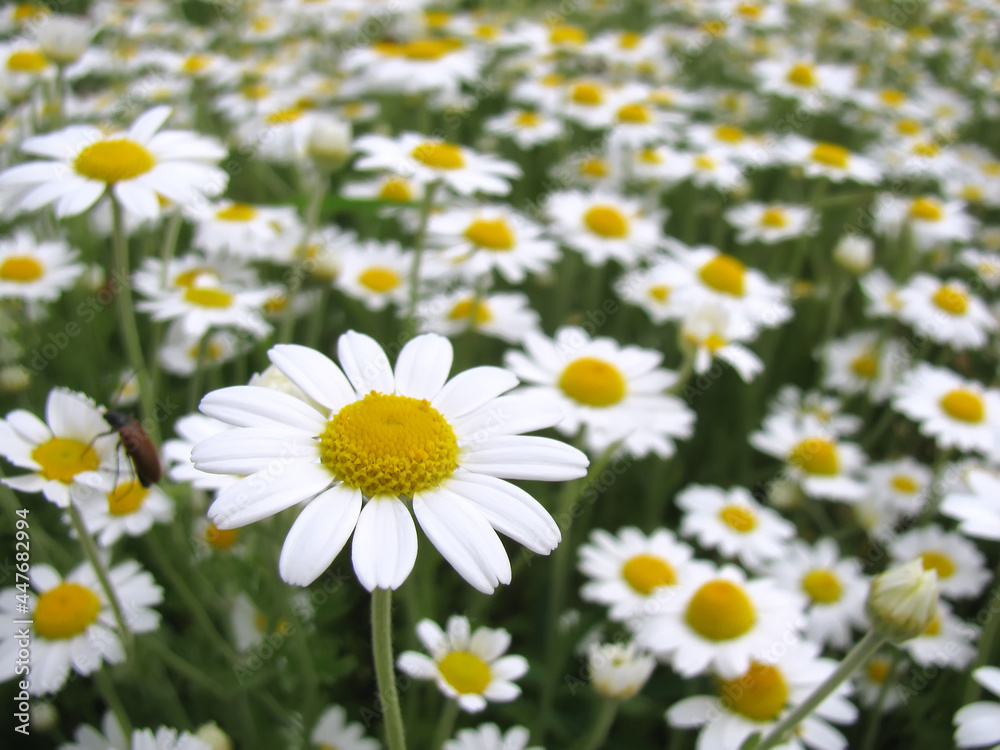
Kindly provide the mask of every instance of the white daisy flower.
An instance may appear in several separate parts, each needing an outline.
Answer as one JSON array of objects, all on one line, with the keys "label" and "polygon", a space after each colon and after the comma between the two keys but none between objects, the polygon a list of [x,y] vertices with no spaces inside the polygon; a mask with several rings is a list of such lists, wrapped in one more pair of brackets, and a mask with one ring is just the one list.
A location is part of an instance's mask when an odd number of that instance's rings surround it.
[{"label": "white daisy flower", "polygon": [[109,190],[126,211],[140,217],[157,217],[161,212],[158,195],[180,205],[195,204],[220,193],[227,187],[229,174],[216,165],[226,156],[226,150],[217,140],[187,131],[158,131],[170,115],[170,107],[162,106],[150,110],[137,119],[128,131],[106,134],[94,125],[74,125],[54,133],[29,138],[21,144],[22,151],[49,159],[14,166],[0,174],[0,190],[16,191],[17,210],[29,212],[55,202],[55,214],[61,218],[79,214],[90,208]]},{"label": "white daisy flower", "polygon": [[[964,266],[971,269],[977,274],[977,278],[991,290],[1000,289],[1000,256],[995,252],[985,251],[974,249],[965,249],[958,254],[958,261]],[[996,192],[1000,195],[1000,189]]]},{"label": "white daisy flower", "polygon": [[[956,712],[953,721],[956,727],[954,735],[955,745],[960,748],[972,748],[1000,746],[1000,704],[996,701],[978,701],[964,706]],[[973,671],[972,676],[981,686],[996,696],[1000,696],[1000,668],[992,666],[983,666]]]},{"label": "white daisy flower", "polygon": [[[666,713],[667,722],[674,728],[703,727],[698,739],[698,747],[715,750],[738,750],[755,732],[765,735],[796,707],[807,699],[837,667],[836,661],[819,656],[819,646],[808,642],[798,642],[783,648],[779,658],[770,663],[755,660],[738,676],[721,676],[717,683],[717,695],[688,697],[671,706]],[[850,724],[857,720],[857,708],[846,697],[851,689],[850,683],[843,683],[790,733],[791,737],[779,746],[784,750],[840,750],[847,746],[847,740],[828,723]]]},{"label": "white daisy flower", "polygon": [[[909,671],[909,661],[898,658],[897,653],[893,648],[893,654],[883,651],[878,652],[853,674],[852,680],[856,687],[858,703],[868,708],[880,705],[885,713],[889,713],[905,703],[904,691],[900,686]],[[891,678],[892,682],[888,688],[884,690],[885,682]]]},{"label": "white daisy flower", "polygon": [[817,422],[832,434],[843,436],[857,432],[864,422],[861,418],[845,411],[842,400],[815,390],[804,391],[792,385],[783,385],[768,407],[767,418],[780,417],[789,419],[799,425],[808,422],[812,424]]},{"label": "white daisy flower", "polygon": [[739,341],[751,341],[757,337],[757,328],[743,320],[737,320],[721,305],[707,304],[703,306],[689,309],[682,320],[680,336],[684,347],[694,348],[694,372],[699,375],[709,372],[716,359],[725,362],[734,368],[744,382],[751,382],[764,368],[763,361]]},{"label": "white daisy flower", "polygon": [[[360,300],[369,310],[381,310],[390,304],[402,306],[406,303],[409,293],[408,279],[412,269],[412,252],[401,248],[399,244],[392,241],[381,243],[374,240],[368,240],[355,247],[344,248],[341,257],[341,270],[334,282],[339,289],[352,298]],[[426,272],[426,263],[421,270]]]},{"label": "white daisy flower", "polygon": [[510,138],[521,150],[529,150],[536,146],[555,141],[563,136],[565,127],[561,121],[547,114],[523,109],[512,109],[507,112],[487,119],[484,123],[484,131],[493,135]]},{"label": "white daisy flower", "polygon": [[658,610],[637,623],[636,642],[651,651],[686,679],[713,670],[724,679],[734,679],[750,670],[753,662],[774,663],[781,657],[774,646],[790,634],[798,634],[805,623],[802,613],[804,601],[801,595],[783,590],[771,579],[747,579],[745,573],[736,566],[728,565],[717,570],[714,566],[692,569],[671,595],[657,598]]},{"label": "white daisy flower", "polygon": [[899,287],[883,269],[876,268],[859,280],[863,292],[866,298],[866,313],[869,317],[878,318],[897,318],[903,303],[899,297]]},{"label": "white daisy flower", "polygon": [[519,344],[529,332],[541,333],[540,316],[531,306],[527,296],[519,292],[488,294],[477,299],[473,291],[460,290],[436,296],[417,305],[418,328],[422,332],[433,332],[448,336],[454,336],[471,331],[498,338],[512,344]]},{"label": "white daisy flower", "polygon": [[[93,568],[86,561],[63,579],[53,567],[42,564],[32,565],[31,585],[37,593],[30,594],[29,615],[18,614],[15,588],[0,591],[0,612],[8,622],[13,619],[31,619],[32,675],[29,691],[33,696],[59,691],[67,680],[71,669],[81,676],[88,676],[100,668],[103,663],[116,664],[125,660],[125,652],[116,629],[115,615]],[[122,609],[126,626],[134,633],[151,632],[159,627],[159,614],[150,608],[163,602],[163,593],[150,574],[134,561],[126,561],[108,570],[108,578]],[[14,677],[17,648],[13,629],[0,633],[0,681]]]},{"label": "white daisy flower", "polygon": [[850,97],[855,88],[856,70],[851,66],[820,63],[807,59],[787,58],[779,60],[764,60],[754,65],[754,73],[758,78],[762,91],[797,100],[811,110],[821,110],[830,108],[836,103]]},{"label": "white daisy flower", "polygon": [[8,240],[0,240],[0,299],[18,299],[29,302],[49,302],[58,299],[61,294],[73,286],[85,270],[84,265],[76,262],[79,256],[78,250],[71,250],[63,240],[38,241],[27,230],[19,229]]},{"label": "white daisy flower", "polygon": [[230,424],[196,413],[179,418],[173,428],[178,437],[167,441],[163,444],[161,452],[166,466],[166,475],[175,483],[189,483],[195,488],[209,490],[218,490],[229,486],[237,481],[237,477],[204,472],[196,469],[191,459],[191,451],[195,444],[231,428]]},{"label": "white daisy flower", "polygon": [[992,579],[992,575],[986,566],[986,559],[974,544],[958,533],[948,532],[935,524],[925,527],[913,529],[897,537],[890,545],[890,556],[897,564],[920,558],[926,570],[934,570],[937,574],[940,595],[951,600],[965,599],[979,596]]},{"label": "white daisy flower", "polygon": [[344,69],[356,75],[359,90],[411,95],[436,91],[457,91],[462,84],[475,82],[481,71],[484,56],[482,48],[467,45],[457,38],[428,38],[399,42],[383,40],[369,46],[349,49],[342,63]]},{"label": "white daisy flower", "polygon": [[616,293],[625,301],[644,310],[653,322],[657,324],[682,317],[688,308],[677,303],[676,287],[678,276],[678,263],[669,259],[659,259],[646,269],[635,269],[624,274],[615,284]]},{"label": "white daisy flower", "polygon": [[819,353],[824,367],[822,386],[845,396],[864,394],[873,402],[880,403],[888,398],[901,372],[904,359],[902,349],[898,341],[891,339],[886,340],[876,331],[857,331],[842,338],[829,341]]},{"label": "white daisy flower", "polygon": [[527,728],[520,726],[512,727],[504,734],[497,725],[492,723],[486,723],[474,729],[464,729],[459,731],[454,738],[444,743],[442,750],[544,750],[540,747],[534,746],[529,748],[530,733]]},{"label": "white daisy flower", "polygon": [[834,182],[842,182],[846,180],[867,184],[876,184],[881,181],[882,176],[880,167],[875,161],[854,153],[840,145],[828,142],[817,142],[796,136],[790,136],[783,141],[781,145],[787,163],[800,166],[804,169],[806,176],[811,178],[824,177]]},{"label": "white daisy flower", "polygon": [[408,504],[430,541],[470,584],[487,594],[510,579],[510,564],[496,529],[542,555],[556,547],[561,537],[555,521],[530,495],[500,478],[558,481],[585,475],[587,459],[581,452],[555,440],[519,434],[553,425],[558,411],[518,397],[499,397],[518,383],[514,374],[500,368],[476,367],[447,380],[452,361],[452,345],[444,338],[430,333],[413,338],[401,350],[394,373],[383,350],[372,338],[350,331],[339,338],[338,353],[343,370],[319,352],[301,346],[277,345],[268,354],[274,364],[309,396],[323,406],[322,412],[287,394],[251,386],[225,388],[208,394],[202,401],[201,411],[238,427],[197,444],[192,453],[197,469],[247,477],[219,493],[208,514],[219,528],[238,528],[308,500],[286,537],[278,567],[284,581],[305,586],[325,571],[353,533],[352,561],[359,580],[367,588],[397,588],[408,576],[416,558],[417,536]]},{"label": "white daisy flower", "polygon": [[938,197],[927,195],[914,198],[898,196],[894,194],[876,195],[874,230],[878,233],[897,239],[905,228],[909,228],[912,240],[917,250],[928,251],[940,245],[949,245],[955,242],[972,242],[978,222],[965,212],[965,204],[961,201],[942,202]]},{"label": "white daisy flower", "polygon": [[848,649],[854,642],[852,630],[867,630],[868,623],[865,613],[865,604],[868,592],[868,580],[862,575],[860,561],[852,557],[842,557],[836,542],[829,538],[821,538],[813,546],[796,539],[787,545],[782,557],[769,562],[765,571],[788,590],[805,594],[808,601],[806,615],[806,637],[815,642],[842,650]]},{"label": "white daisy flower", "polygon": [[928,274],[917,274],[899,290],[898,297],[901,304],[898,318],[937,343],[949,346],[956,350],[981,348],[986,344],[989,334],[997,329],[997,321],[982,300],[970,292],[966,284],[958,280],[944,281]]},{"label": "white daisy flower", "polygon": [[982,470],[969,471],[966,480],[969,492],[955,492],[945,495],[940,508],[942,514],[959,521],[958,530],[973,538],[992,540],[1000,540],[1000,477],[990,471]]},{"label": "white daisy flower", "polygon": [[988,453],[994,450],[997,444],[997,433],[1000,428],[1000,393],[977,382],[967,380],[950,370],[919,362],[894,390],[893,405],[896,410],[918,423],[921,433],[934,439],[940,449],[957,448],[961,450]]},{"label": "white daisy flower", "polygon": [[46,403],[46,422],[24,410],[11,411],[0,424],[0,453],[15,466],[31,470],[29,474],[1,478],[3,483],[16,490],[28,493],[42,492],[48,500],[63,508],[69,507],[70,501],[101,495],[111,489],[116,466],[128,461],[118,450],[120,437],[112,431],[94,402],[82,394],[59,388],[50,391]]},{"label": "white daisy flower", "polygon": [[746,568],[758,570],[769,562],[784,555],[787,542],[796,535],[795,526],[774,511],[758,504],[746,488],[736,487],[726,490],[712,486],[691,485],[676,496],[675,503],[684,513],[680,531],[682,536],[695,538],[702,548],[716,550],[725,558],[737,558]]},{"label": "white daisy flower", "polygon": [[678,183],[688,179],[697,188],[714,188],[722,192],[734,191],[744,188],[746,184],[742,165],[729,149],[709,148],[701,151],[676,151],[662,166],[661,171],[668,183]]},{"label": "white daisy flower", "polygon": [[689,437],[693,431],[694,413],[679,399],[665,392],[677,380],[674,373],[659,367],[662,357],[660,353],[632,346],[622,346],[612,339],[603,337],[593,339],[581,328],[568,326],[558,330],[554,339],[533,332],[524,337],[525,353],[510,350],[505,357],[507,365],[527,384],[521,392],[557,406],[565,416],[555,427],[565,435],[574,435],[583,430],[586,447],[599,454],[620,442],[620,449],[638,457],[653,453],[665,458],[675,453],[675,440]]},{"label": "white daisy flower", "polygon": [[521,695],[521,688],[513,683],[528,671],[528,662],[523,656],[504,655],[510,644],[510,634],[504,629],[478,628],[471,633],[468,618],[454,614],[449,618],[446,632],[430,619],[421,619],[416,628],[418,637],[431,656],[412,651],[405,651],[397,658],[397,669],[416,679],[434,679],[441,693],[457,702],[460,708],[473,714],[486,708],[488,702],[509,702]]},{"label": "white daisy flower", "polygon": [[689,568],[708,565],[704,562],[693,560],[693,551],[688,545],[678,541],[673,533],[666,529],[657,529],[648,536],[635,527],[624,527],[615,535],[601,529],[591,531],[589,542],[581,546],[579,566],[581,573],[591,579],[580,590],[580,598],[609,607],[609,619],[621,621],[656,610],[656,594],[665,588],[671,590],[685,577]]},{"label": "white daisy flower", "polygon": [[966,669],[976,656],[976,649],[973,644],[979,637],[981,629],[952,614],[951,606],[941,600],[937,606],[937,612],[929,626],[921,634],[899,644],[900,648],[904,649],[916,663],[925,667],[932,665],[960,670]]},{"label": "white daisy flower", "polygon": [[109,547],[124,535],[139,536],[145,533],[156,523],[165,523],[172,520],[174,513],[174,501],[154,484],[146,488],[134,477],[128,476],[103,497],[90,497],[80,500],[78,505],[85,526],[101,546]]},{"label": "white daisy flower", "polygon": [[229,253],[240,258],[253,259],[274,259],[281,256],[277,246],[294,245],[301,235],[302,226],[294,206],[258,206],[225,200],[217,203],[198,206],[197,211],[191,213],[196,226],[192,242],[194,246],[214,255]]},{"label": "white daisy flower", "polygon": [[818,218],[811,207],[786,204],[768,204],[757,202],[748,202],[729,209],[723,214],[725,218],[737,231],[737,242],[744,244],[759,242],[766,244],[774,244],[790,239],[815,234],[819,228]]},{"label": "white daisy flower", "polygon": [[870,501],[886,507],[887,511],[897,519],[916,516],[924,507],[932,489],[933,473],[929,467],[909,457],[869,465],[865,471],[866,479],[870,493]]},{"label": "white daisy flower", "polygon": [[155,732],[151,729],[135,729],[131,738],[127,738],[114,716],[109,710],[104,716],[101,731],[88,725],[77,726],[73,742],[60,745],[58,750],[213,750],[213,746],[192,734],[161,726]]},{"label": "white daisy flower", "polygon": [[328,748],[339,750],[380,750],[381,745],[378,741],[365,736],[365,730],[360,724],[348,721],[347,712],[342,706],[332,705],[321,714],[310,735],[310,742],[321,749]]},{"label": "white daisy flower", "polygon": [[200,338],[186,334],[184,324],[180,321],[174,321],[169,326],[157,356],[164,371],[180,377],[189,377],[200,367],[211,370],[231,360],[247,350],[248,341],[232,331],[223,329],[210,330],[203,347]]}]

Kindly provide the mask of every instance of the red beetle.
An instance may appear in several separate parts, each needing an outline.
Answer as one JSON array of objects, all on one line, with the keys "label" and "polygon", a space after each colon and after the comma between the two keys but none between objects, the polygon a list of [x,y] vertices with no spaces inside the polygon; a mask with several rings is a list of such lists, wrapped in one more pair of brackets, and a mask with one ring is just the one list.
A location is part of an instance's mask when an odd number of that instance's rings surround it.
[{"label": "red beetle", "polygon": [[158,452],[151,439],[138,421],[126,414],[113,410],[107,410],[103,415],[106,422],[119,434],[122,444],[134,467],[136,475],[143,487],[147,487],[160,481],[162,477],[162,466]]}]

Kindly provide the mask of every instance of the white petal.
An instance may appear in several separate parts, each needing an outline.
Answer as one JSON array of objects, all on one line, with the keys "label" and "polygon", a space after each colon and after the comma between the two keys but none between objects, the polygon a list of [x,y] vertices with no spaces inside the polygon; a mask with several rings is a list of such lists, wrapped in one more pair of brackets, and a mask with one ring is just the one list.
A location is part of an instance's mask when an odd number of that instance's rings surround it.
[{"label": "white petal", "polygon": [[380,497],[369,500],[362,510],[356,527],[352,548],[352,559],[355,571],[361,584],[370,591],[376,588],[395,589],[403,583],[413,568],[417,552],[417,539],[416,530],[409,512],[401,501],[395,498]]},{"label": "white petal", "polygon": [[219,529],[231,529],[246,525],[279,512],[323,491],[335,480],[325,466],[298,462],[292,462],[275,470],[271,467],[247,477],[219,492],[208,513],[210,519]]},{"label": "white petal", "polygon": [[22,410],[14,410],[7,415],[6,421],[16,432],[21,438],[36,445],[47,441],[53,436],[47,425],[40,419],[32,413]]},{"label": "white petal", "polygon": [[373,390],[379,393],[394,394],[394,380],[392,371],[385,353],[376,341],[369,336],[349,330],[338,339],[338,357],[340,365],[360,397]]},{"label": "white petal", "polygon": [[401,653],[397,660],[396,666],[398,670],[416,679],[435,679],[439,673],[435,662],[426,655],[411,651]]},{"label": "white petal", "polygon": [[511,435],[531,432],[553,426],[560,422],[565,415],[559,403],[549,398],[541,398],[536,395],[525,395],[516,393],[496,398],[480,408],[463,416],[449,421],[459,439],[465,442],[482,442],[495,435]]},{"label": "white petal", "polygon": [[275,345],[268,353],[269,358],[281,371],[310,397],[335,413],[356,399],[354,390],[341,369],[327,357],[320,352],[308,347],[293,345]]},{"label": "white petal", "polygon": [[319,444],[314,438],[299,431],[269,427],[265,428],[239,428],[222,432],[195,445],[191,452],[191,458],[198,470],[221,474],[250,475],[262,470],[272,461],[279,462],[286,459],[319,458]]},{"label": "white petal", "polygon": [[589,462],[586,455],[571,446],[556,440],[533,436],[499,436],[481,444],[474,445],[461,452],[460,465],[469,471],[510,479],[561,481],[585,476]]},{"label": "white petal", "polygon": [[326,426],[326,418],[303,401],[288,394],[257,386],[234,386],[210,392],[202,400],[198,408],[205,414],[237,427],[293,427],[318,436]]},{"label": "white petal", "polygon": [[135,120],[129,130],[129,137],[133,139],[141,144],[145,144],[164,123],[171,114],[171,107],[164,105],[155,107],[145,113]]},{"label": "white petal", "polygon": [[58,388],[51,391],[46,402],[46,418],[54,436],[70,438],[88,443],[101,433],[109,433],[111,429],[94,405],[79,394]]},{"label": "white petal", "polygon": [[362,498],[361,491],[340,485],[321,494],[306,506],[293,524],[284,542],[279,561],[279,571],[282,579],[291,584],[305,586],[312,582],[327,569],[343,547],[356,526],[361,509]]},{"label": "white petal", "polygon": [[404,346],[397,359],[395,370],[395,384],[397,394],[413,398],[432,400],[445,384],[453,362],[453,349],[450,341],[445,337],[435,334],[426,334],[414,338]]},{"label": "white petal", "polygon": [[93,181],[87,181],[82,183],[72,191],[65,192],[59,199],[55,208],[56,215],[61,218],[75,216],[87,210],[97,202],[105,191],[106,185]]},{"label": "white petal", "polygon": [[116,184],[113,189],[114,195],[120,203],[128,212],[136,217],[144,219],[156,218],[160,214],[159,202],[155,193],[152,189],[137,180],[133,180],[125,183]]},{"label": "white petal", "polygon": [[445,384],[432,401],[432,405],[437,409],[449,420],[457,418],[469,413],[517,385],[519,379],[507,369],[489,366],[480,366],[461,372]]}]

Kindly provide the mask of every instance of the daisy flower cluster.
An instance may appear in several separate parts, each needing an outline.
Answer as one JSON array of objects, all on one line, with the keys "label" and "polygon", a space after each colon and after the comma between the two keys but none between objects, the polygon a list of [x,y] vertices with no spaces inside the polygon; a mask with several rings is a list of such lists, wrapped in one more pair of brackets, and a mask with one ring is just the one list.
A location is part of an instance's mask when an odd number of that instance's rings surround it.
[{"label": "daisy flower cluster", "polygon": [[545,747],[840,748],[986,746],[998,742],[997,691],[1000,499],[1000,10],[989,0],[872,3],[859,0],[513,3],[436,0],[265,0],[198,3],[77,0],[11,4],[0,10],[0,537],[16,552],[0,590],[0,676],[18,695],[17,729],[68,749],[165,750],[269,746],[348,750],[540,750]]}]

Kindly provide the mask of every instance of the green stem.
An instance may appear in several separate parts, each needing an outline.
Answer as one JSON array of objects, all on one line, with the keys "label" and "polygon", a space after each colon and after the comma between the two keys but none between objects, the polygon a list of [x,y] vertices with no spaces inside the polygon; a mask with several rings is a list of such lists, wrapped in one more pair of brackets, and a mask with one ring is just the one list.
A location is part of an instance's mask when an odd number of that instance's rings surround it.
[{"label": "green stem", "polygon": [[578,746],[578,750],[597,750],[604,745],[605,741],[616,716],[620,703],[618,699],[606,697],[601,702],[595,714],[590,730]]},{"label": "green stem", "polygon": [[459,711],[459,707],[456,701],[451,699],[446,699],[441,711],[432,742],[430,746],[431,750],[439,750],[451,735]]},{"label": "green stem", "polygon": [[100,693],[118,722],[129,746],[131,746],[132,726],[127,713],[105,668],[101,668],[94,673],[95,682]]},{"label": "green stem", "polygon": [[320,183],[313,191],[305,215],[305,226],[300,246],[294,263],[292,276],[289,284],[286,307],[283,314],[277,342],[286,343],[291,341],[295,320],[294,304],[301,289],[307,272],[305,263],[310,240],[318,225],[323,202],[328,192],[329,178],[320,179]]},{"label": "green stem", "polygon": [[427,224],[434,205],[434,199],[439,183],[433,182],[426,186],[423,199],[421,203],[419,222],[413,245],[413,256],[410,277],[409,297],[406,320],[406,327],[407,339],[415,334],[417,329],[416,310],[419,299],[420,268],[426,236]]},{"label": "green stem", "polygon": [[395,681],[391,624],[391,589],[376,588],[372,591],[371,612],[373,656],[379,694],[384,711],[386,742],[390,750],[406,750],[405,731],[400,706],[399,695]]},{"label": "green stem", "polygon": [[[168,267],[173,257],[176,248],[183,219],[179,210],[174,210],[167,222],[162,244],[160,250],[161,272],[160,284],[162,288],[166,288],[168,281]],[[155,323],[153,329],[153,341],[152,350],[154,354],[150,367],[151,371],[151,378],[154,394],[159,392],[161,372],[158,354],[162,337],[163,323]]]},{"label": "green stem", "polygon": [[822,703],[842,683],[858,668],[867,661],[886,640],[883,635],[872,629],[854,646],[837,668],[811,695],[784,718],[756,745],[755,750],[768,750],[775,747],[783,741],[788,733],[792,731]]},{"label": "green stem", "polygon": [[[989,663],[997,636],[1000,631],[1000,612],[992,611],[991,618],[986,625],[980,637],[977,655],[973,663],[968,670],[966,689],[963,704],[967,704],[976,700],[980,694],[980,686],[972,676],[972,672],[979,667]],[[998,564],[994,579],[997,583],[992,592],[988,602],[994,602],[1000,600],[1000,564]]]},{"label": "green stem", "polygon": [[901,652],[897,649],[894,654],[889,669],[881,686],[874,705],[871,710],[867,726],[861,746],[861,750],[873,750],[878,736],[878,731],[882,723],[882,716],[888,695],[895,678],[895,672]]},{"label": "green stem", "polygon": [[187,412],[194,412],[200,399],[204,377],[204,373],[210,338],[212,334],[212,329],[210,326],[200,338],[197,351],[194,372],[192,373],[188,383],[187,406]]},{"label": "green stem", "polygon": [[114,268],[120,288],[116,298],[123,340],[130,365],[137,378],[144,421],[144,427],[154,442],[159,442],[159,427],[154,417],[155,411],[155,396],[149,372],[146,368],[135,314],[129,260],[128,239],[125,232],[122,208],[115,197],[111,195],[113,226],[112,240],[114,261]]},{"label": "green stem", "polygon": [[93,538],[87,530],[80,513],[75,504],[71,501],[69,507],[69,513],[73,527],[79,540],[84,553],[88,561],[94,570],[109,602],[121,637],[126,655],[127,662],[131,664],[134,656],[133,644],[133,635],[127,624],[122,607],[116,592],[111,584],[108,572],[98,550]]}]

